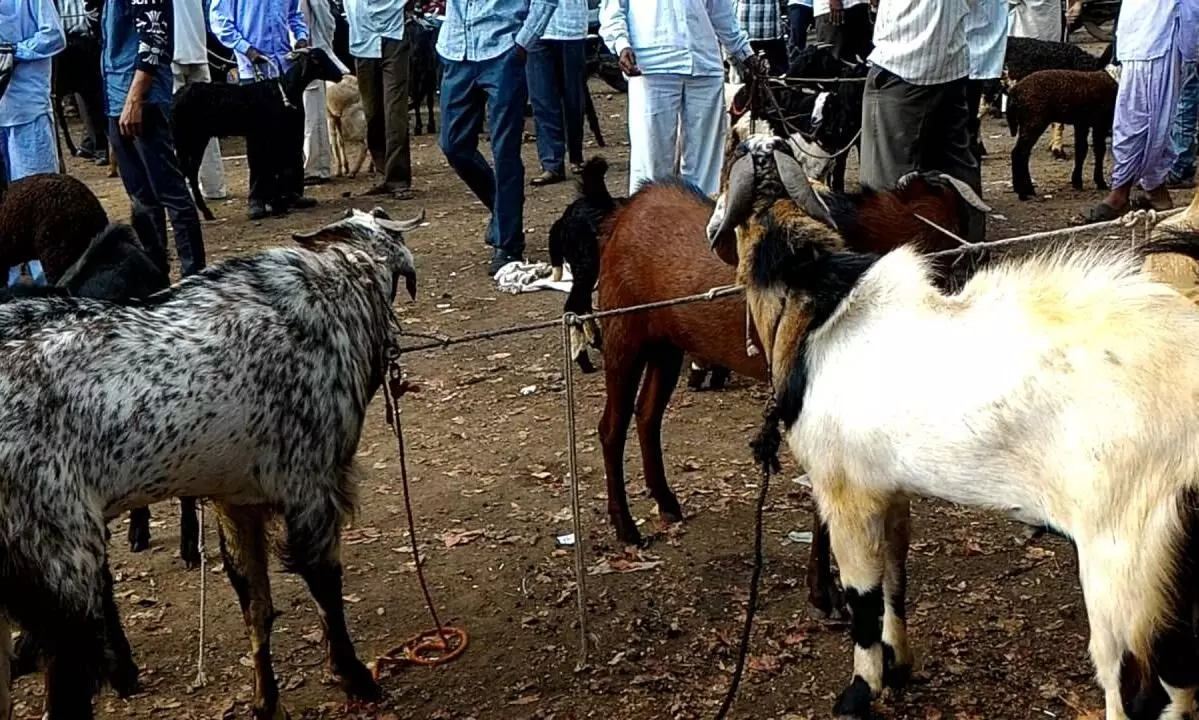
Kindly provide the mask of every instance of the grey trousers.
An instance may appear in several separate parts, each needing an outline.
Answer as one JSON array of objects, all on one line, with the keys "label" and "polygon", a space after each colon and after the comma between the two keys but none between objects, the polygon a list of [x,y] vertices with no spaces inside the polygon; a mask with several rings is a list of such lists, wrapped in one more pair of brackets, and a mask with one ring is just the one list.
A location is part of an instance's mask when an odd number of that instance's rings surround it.
[{"label": "grey trousers", "polygon": [[[908,83],[885,69],[875,66],[869,70],[863,100],[860,183],[877,190],[891,189],[900,177],[912,171],[940,171],[964,182],[982,196],[980,167],[970,149],[969,116],[966,78],[942,84],[925,86]],[[977,242],[985,239],[986,214],[972,210],[967,240]]]}]

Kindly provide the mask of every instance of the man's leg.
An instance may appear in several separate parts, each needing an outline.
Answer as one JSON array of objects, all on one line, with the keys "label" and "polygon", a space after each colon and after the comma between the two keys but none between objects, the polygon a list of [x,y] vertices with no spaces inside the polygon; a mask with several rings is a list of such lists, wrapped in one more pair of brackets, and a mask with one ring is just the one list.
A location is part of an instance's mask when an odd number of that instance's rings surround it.
[{"label": "man's leg", "polygon": [[357,58],[356,62],[359,90],[367,124],[365,141],[376,171],[381,174],[385,173],[386,161],[386,153],[385,114],[383,110],[383,101],[382,76],[381,60]]},{"label": "man's leg", "polygon": [[328,128],[326,104],[326,89],[324,80],[315,80],[305,90],[303,97],[305,120],[303,148],[304,160],[304,176],[319,181],[328,180],[332,175],[332,152]]},{"label": "man's leg", "polygon": [[277,162],[280,203],[287,208],[307,208],[315,206],[317,200],[303,195],[305,113],[302,102],[300,107],[285,108],[283,115],[285,119],[283,130],[277,137],[284,142],[277,146],[280,153]]},{"label": "man's leg", "polygon": [[724,111],[723,78],[719,76],[705,77],[685,77],[681,113],[682,155],[680,169],[682,178],[698,187],[707,195],[712,196],[718,192],[723,153],[728,126],[727,115]]},{"label": "man's leg", "polygon": [[875,190],[890,190],[899,178],[921,166],[921,140],[926,126],[930,124],[932,89],[907,83],[892,73],[876,66],[870,69],[864,88],[861,143],[860,184]]},{"label": "man's leg", "polygon": [[562,90],[565,133],[568,159],[572,166],[581,165],[584,161],[583,151],[584,141],[584,122],[588,89],[585,65],[586,61],[586,40],[557,41],[561,50],[560,79]]},{"label": "man's leg", "polygon": [[1180,91],[1178,105],[1172,130],[1172,141],[1173,149],[1177,156],[1170,173],[1169,183],[1188,187],[1194,185],[1197,136],[1197,116],[1199,116],[1199,63],[1187,62],[1184,68],[1184,81]]},{"label": "man's leg", "polygon": [[169,119],[164,106],[148,105],[143,109],[143,132],[133,143],[141,159],[153,194],[158,204],[169,214],[183,277],[194,274],[205,268],[205,252],[199,215],[180,168],[174,150]]},{"label": "man's leg", "polygon": [[791,51],[796,52],[803,50],[806,46],[808,30],[812,23],[812,17],[813,11],[812,7],[803,5],[787,5],[788,17],[790,34],[789,39]]},{"label": "man's leg", "polygon": [[671,74],[655,74],[629,78],[628,89],[628,126],[630,149],[629,192],[631,196],[643,182],[666,179],[673,176],[679,116],[682,108],[684,76]]},{"label": "man's leg", "polygon": [[10,137],[8,162],[10,180],[14,181],[25,176],[42,173],[58,173],[59,164],[56,137],[52,116],[46,113],[29,122],[7,128]]},{"label": "man's leg", "polygon": [[[274,144],[271,134],[279,131],[273,127],[260,132],[252,133],[246,137],[245,143],[249,176],[249,215],[251,219],[259,219],[266,215],[266,206],[276,200],[277,177]],[[242,85],[255,85],[257,90],[265,92],[267,87],[252,80],[241,80]]]},{"label": "man's leg", "polygon": [[384,182],[389,190],[402,198],[411,197],[412,169],[409,127],[410,83],[410,67],[413,44],[407,36],[399,41],[385,38],[382,43],[382,68],[383,106],[385,114],[385,136],[386,154],[384,171]]},{"label": "man's leg", "polygon": [[1122,67],[1115,114],[1112,148],[1113,160],[1111,191],[1103,203],[1102,213],[1091,212],[1086,219],[1105,219],[1127,209],[1132,188],[1139,181],[1156,207],[1161,210],[1169,206],[1170,198],[1164,187],[1165,177],[1175,158],[1171,147],[1170,132],[1178,97],[1180,68],[1175,65],[1176,59],[1170,52],[1166,57],[1147,61],[1125,61]]},{"label": "man's leg", "polygon": [[499,57],[486,63],[479,77],[479,85],[488,95],[488,117],[492,150],[495,161],[495,202],[493,210],[493,223],[497,232],[498,241],[496,245],[498,260],[523,258],[525,247],[523,232],[524,168],[521,152],[524,126],[524,110],[527,99],[527,86],[524,63],[513,47]]},{"label": "man's leg", "polygon": [[868,4],[860,4],[845,10],[842,28],[842,58],[851,61],[865,61],[873,49],[873,25]]},{"label": "man's leg", "polygon": [[[151,259],[162,269],[169,272],[170,265],[167,253],[167,235],[164,211],[153,191],[147,170],[133,138],[120,136],[117,117],[109,117],[108,133],[111,149],[121,169],[120,178],[134,207],[134,226]],[[146,227],[143,222],[148,219],[150,227]]]},{"label": "man's leg", "polygon": [[529,99],[532,106],[536,132],[536,142],[542,173],[532,179],[531,184],[536,185],[552,184],[565,178],[565,157],[564,100],[559,82],[561,55],[558,41],[540,40],[528,49],[526,73]]},{"label": "man's leg", "polygon": [[[980,166],[971,149],[968,91],[969,80],[964,78],[937,86],[931,94],[934,105],[934,111],[921,136],[921,153],[924,159],[920,164],[920,169],[939,170],[967,184],[981,197],[982,193]],[[971,242],[985,241],[986,217],[984,213],[970,209],[966,239]]]},{"label": "man's leg", "polygon": [[[223,163],[217,138],[212,138],[207,146],[203,155],[198,178],[201,192],[205,199],[223,199],[228,197],[228,190],[223,171]],[[211,79],[210,69],[207,63],[199,63],[180,67],[185,68],[184,84],[190,84],[194,82],[209,83]]]},{"label": "man's leg", "polygon": [[[483,64],[442,60],[443,72],[440,96],[440,111],[443,119],[439,140],[439,144],[449,164],[481,202],[490,210],[494,209],[496,192],[494,172],[478,148],[479,135],[482,131],[485,104],[480,101],[475,77],[482,71]],[[499,244],[498,235],[494,232],[494,219],[488,230],[487,242],[494,247]]]}]

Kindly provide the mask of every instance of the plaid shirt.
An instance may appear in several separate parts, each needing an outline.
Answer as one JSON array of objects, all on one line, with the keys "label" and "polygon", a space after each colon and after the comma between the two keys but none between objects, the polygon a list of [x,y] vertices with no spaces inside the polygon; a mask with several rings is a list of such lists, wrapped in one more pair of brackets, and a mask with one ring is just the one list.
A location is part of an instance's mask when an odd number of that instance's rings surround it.
[{"label": "plaid shirt", "polygon": [[777,39],[783,37],[782,23],[779,0],[737,0],[737,18],[741,27],[751,41],[760,41]]}]

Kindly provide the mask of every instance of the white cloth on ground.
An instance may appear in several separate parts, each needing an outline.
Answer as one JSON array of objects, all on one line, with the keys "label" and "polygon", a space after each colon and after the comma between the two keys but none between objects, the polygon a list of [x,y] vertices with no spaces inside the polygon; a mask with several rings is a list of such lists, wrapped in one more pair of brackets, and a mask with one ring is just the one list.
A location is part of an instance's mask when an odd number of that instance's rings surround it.
[{"label": "white cloth on ground", "polygon": [[0,126],[0,143],[3,147],[3,155],[7,160],[7,172],[9,183],[33,174],[59,172],[59,159],[53,117],[48,113],[43,113],[29,122],[13,126]]},{"label": "white cloth on ground", "polygon": [[[218,200],[228,198],[228,189],[223,170],[223,164],[218,139],[212,138],[205,150],[199,172],[199,183],[201,194],[207,199]],[[193,64],[172,63],[174,89],[176,93],[187,84],[211,82],[210,68],[206,61]]]},{"label": "white cloth on ground", "polygon": [[906,82],[915,85],[937,85],[964,78],[969,75],[970,65],[966,37],[966,18],[969,10],[966,0],[912,0],[906,3],[891,0],[880,3],[875,23],[873,42],[875,47],[869,58],[869,62],[894,74]]},{"label": "white cloth on ground", "polygon": [[205,0],[174,0],[173,7],[174,31],[174,49],[173,62],[183,65],[207,63],[207,46],[205,16]]},{"label": "white cloth on ground", "polygon": [[731,0],[603,0],[600,15],[600,34],[606,46],[618,55],[626,48],[632,47],[642,74],[674,74],[700,76],[724,76],[721,45],[736,59],[745,60],[751,53],[748,37],[738,24]]},{"label": "white cloth on ground", "polygon": [[970,64],[970,80],[990,80],[1002,77],[1006,53],[1007,23],[1007,0],[976,0],[967,17],[966,24],[967,41]]},{"label": "white cloth on ground", "polygon": [[1062,0],[1017,0],[1009,9],[1009,32],[1011,36],[1037,39],[1056,42],[1062,40]]},{"label": "white cloth on ground", "polygon": [[512,294],[516,294],[549,289],[569,293],[572,286],[572,278],[569,267],[564,267],[561,281],[551,280],[552,268],[547,263],[541,262],[534,263],[519,261],[513,261],[501,267],[494,276],[498,290]]},{"label": "white cloth on ground", "polygon": [[724,84],[721,77],[698,77],[674,74],[629,77],[628,107],[630,150],[630,195],[643,181],[668,179],[673,176],[677,143],[681,145],[680,172],[682,179],[695,185],[706,195],[714,195],[719,189],[719,179],[729,118],[724,111]]}]

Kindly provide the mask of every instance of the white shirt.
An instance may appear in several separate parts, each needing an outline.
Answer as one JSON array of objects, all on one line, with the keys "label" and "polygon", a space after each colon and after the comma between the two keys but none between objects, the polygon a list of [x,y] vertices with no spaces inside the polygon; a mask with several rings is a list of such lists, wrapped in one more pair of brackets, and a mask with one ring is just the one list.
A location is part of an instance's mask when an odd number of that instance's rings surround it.
[{"label": "white shirt", "polygon": [[1023,37],[1057,42],[1062,38],[1062,0],[1015,0],[1010,9],[1010,36]]},{"label": "white shirt", "polygon": [[[1194,57],[1195,37],[1199,0],[1124,0],[1121,5],[1116,34],[1116,48],[1119,61],[1153,60],[1173,51],[1177,39],[1179,51],[1185,56]],[[1179,33],[1176,39],[1175,32]]]},{"label": "white shirt", "polygon": [[[817,17],[831,13],[829,0],[814,0],[811,4],[813,8],[813,16]],[[845,11],[854,6],[866,4],[869,0],[843,0],[842,6]]]},{"label": "white shirt", "polygon": [[997,79],[1002,77],[1006,51],[1007,25],[1007,0],[976,0],[966,19],[967,42],[970,64],[969,78],[979,80]]},{"label": "white shirt", "polygon": [[181,64],[202,64],[207,62],[207,53],[206,30],[204,16],[207,11],[207,0],[175,0],[173,4],[174,34],[174,49],[173,62]]},{"label": "white shirt", "polygon": [[542,37],[545,40],[582,40],[586,38],[589,24],[589,13],[587,0],[559,0],[557,7],[554,11]]},{"label": "white shirt", "polygon": [[741,60],[748,58],[751,52],[748,38],[737,22],[731,0],[603,0],[600,16],[600,34],[608,48],[618,55],[626,48],[633,48],[638,66],[644,74],[678,74],[694,76],[723,76],[721,45],[733,56]]},{"label": "white shirt", "polygon": [[344,7],[349,33],[350,52],[354,57],[368,59],[377,59],[382,57],[382,38],[402,40],[404,35],[404,0],[345,0]]},{"label": "white shirt", "polygon": [[917,85],[943,84],[969,76],[969,55],[967,50],[965,24],[969,9],[968,0],[880,0],[874,30],[874,50],[868,59],[870,63],[894,73],[906,82]]},{"label": "white shirt", "polygon": [[800,6],[813,7],[813,0],[788,0],[787,5],[790,6]]}]

